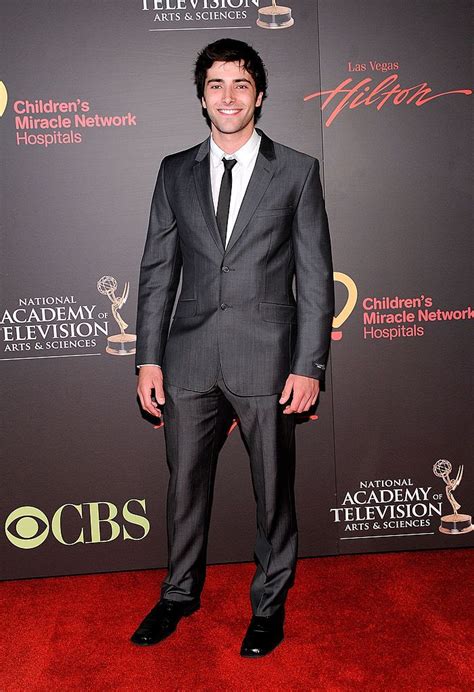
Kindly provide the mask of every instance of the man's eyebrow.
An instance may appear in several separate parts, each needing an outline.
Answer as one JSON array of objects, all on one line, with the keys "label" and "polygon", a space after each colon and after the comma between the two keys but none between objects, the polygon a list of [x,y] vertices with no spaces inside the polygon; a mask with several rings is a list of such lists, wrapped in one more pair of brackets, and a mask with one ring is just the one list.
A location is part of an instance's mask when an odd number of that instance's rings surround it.
[{"label": "man's eyebrow", "polygon": [[[251,84],[250,80],[246,78],[237,78],[231,81],[233,81],[233,83],[247,82],[245,83]],[[212,82],[216,82],[220,83],[224,82],[224,79],[220,78],[211,78],[207,80],[208,84]]]}]

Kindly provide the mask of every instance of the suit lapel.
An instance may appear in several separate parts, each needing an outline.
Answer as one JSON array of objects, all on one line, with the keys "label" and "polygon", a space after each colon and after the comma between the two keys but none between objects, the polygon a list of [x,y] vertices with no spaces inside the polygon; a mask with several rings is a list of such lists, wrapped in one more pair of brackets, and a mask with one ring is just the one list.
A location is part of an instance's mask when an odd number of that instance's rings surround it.
[{"label": "suit lapel", "polygon": [[262,137],[256,162],[243,199],[226,249],[224,250],[215,215],[210,181],[209,138],[200,145],[193,168],[194,181],[200,206],[213,240],[221,253],[228,252],[242,234],[256,210],[274,174],[276,166],[273,142],[258,128],[258,132]]},{"label": "suit lapel", "polygon": [[201,209],[209,230],[214,241],[220,252],[223,254],[224,250],[214,211],[210,178],[209,143],[209,139],[206,139],[201,145],[198,151],[193,168],[193,173],[196,190]]},{"label": "suit lapel", "polygon": [[226,250],[227,253],[235,244],[245,229],[256,210],[270,182],[274,175],[276,167],[274,148],[273,142],[260,130],[257,130],[262,137],[256,162],[239,210]]}]

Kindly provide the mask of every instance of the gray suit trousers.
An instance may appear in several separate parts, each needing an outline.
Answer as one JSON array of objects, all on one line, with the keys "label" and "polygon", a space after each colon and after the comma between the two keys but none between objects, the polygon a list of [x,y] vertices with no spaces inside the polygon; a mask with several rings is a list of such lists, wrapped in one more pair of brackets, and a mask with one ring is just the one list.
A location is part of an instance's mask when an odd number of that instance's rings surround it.
[{"label": "gray suit trousers", "polygon": [[170,473],[167,500],[168,572],[161,586],[161,596],[175,601],[190,601],[199,597],[205,581],[207,544],[217,460],[235,411],[250,460],[252,482],[257,508],[257,528],[254,555],[257,568],[251,584],[250,597],[253,615],[272,615],[285,601],[288,589],[293,585],[297,558],[297,526],[294,495],[295,453],[295,429],[294,414],[283,414],[284,405],[278,402],[279,394],[248,396],[236,395],[227,388],[220,370],[216,383],[207,392],[196,392],[169,384],[164,376],[165,403],[163,413],[167,461]]}]

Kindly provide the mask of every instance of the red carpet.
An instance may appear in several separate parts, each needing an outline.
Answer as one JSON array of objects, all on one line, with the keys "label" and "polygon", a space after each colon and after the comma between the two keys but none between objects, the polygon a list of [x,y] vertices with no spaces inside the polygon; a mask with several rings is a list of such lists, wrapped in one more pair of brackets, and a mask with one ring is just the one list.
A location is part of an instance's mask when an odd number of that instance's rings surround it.
[{"label": "red carpet", "polygon": [[466,692],[474,690],[473,660],[474,656],[472,588],[473,552],[463,549],[299,560],[296,582],[288,597],[285,641],[267,658],[256,660],[239,658],[239,647],[250,617],[248,588],[253,570],[253,564],[209,566],[201,610],[180,622],[177,632],[163,643],[145,649],[129,644],[128,637],[157,599],[163,570],[17,581],[0,583],[2,643],[0,691],[127,690],[131,691],[204,690],[449,690]]}]

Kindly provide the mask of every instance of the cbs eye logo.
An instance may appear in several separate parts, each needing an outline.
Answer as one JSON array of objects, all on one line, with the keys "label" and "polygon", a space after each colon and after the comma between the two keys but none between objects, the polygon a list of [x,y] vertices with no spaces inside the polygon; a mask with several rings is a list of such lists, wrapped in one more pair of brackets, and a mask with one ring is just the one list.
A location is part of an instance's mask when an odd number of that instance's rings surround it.
[{"label": "cbs eye logo", "polygon": [[78,544],[94,544],[111,542],[117,539],[137,541],[144,539],[150,531],[150,523],[146,515],[146,500],[131,498],[120,507],[111,502],[103,501],[88,502],[80,504],[65,503],[52,514],[51,521],[44,512],[37,507],[29,506],[18,507],[9,514],[5,522],[5,533],[8,540],[15,546],[22,549],[33,549],[41,545],[50,533],[61,545],[70,546]]},{"label": "cbs eye logo", "polygon": [[42,544],[46,539],[49,533],[49,521],[46,515],[39,509],[35,507],[24,506],[16,509],[8,515],[5,525],[5,530],[8,540],[14,545],[20,548],[25,549],[35,548]]}]

